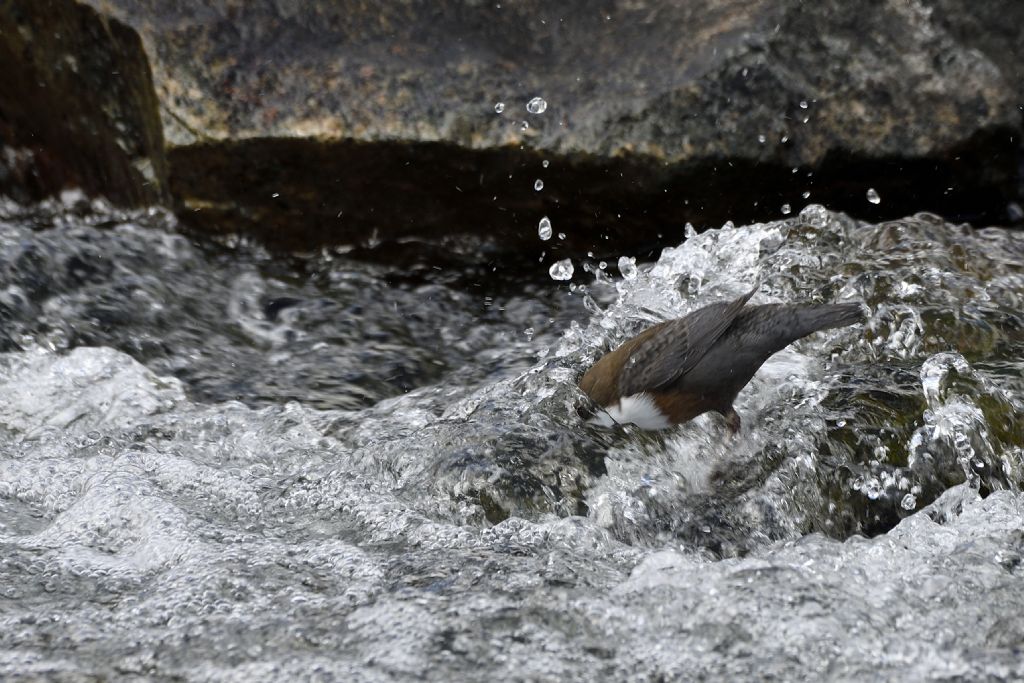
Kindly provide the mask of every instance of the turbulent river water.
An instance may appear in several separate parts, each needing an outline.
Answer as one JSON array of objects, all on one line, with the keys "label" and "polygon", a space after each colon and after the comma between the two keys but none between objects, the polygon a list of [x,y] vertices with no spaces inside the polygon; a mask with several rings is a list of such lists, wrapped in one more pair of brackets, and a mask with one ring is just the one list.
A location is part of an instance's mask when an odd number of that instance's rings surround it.
[{"label": "turbulent river water", "polygon": [[[693,679],[996,680],[1024,678],[1024,243],[1020,232],[953,226],[927,214],[873,226],[811,206],[789,220],[693,234],[654,263],[611,275],[594,263],[577,263],[574,283],[523,283],[499,273],[477,284],[442,271],[414,279],[331,252],[281,260],[245,244],[211,245],[187,238],[161,211],[123,214],[98,205],[70,202],[0,210],[0,679],[337,680],[689,680]],[[864,301],[867,323],[813,335],[772,358],[739,396],[742,435],[730,439],[718,417],[706,416],[668,432],[609,431],[581,422],[575,379],[598,354],[648,324],[745,291],[757,284],[754,302]]]}]

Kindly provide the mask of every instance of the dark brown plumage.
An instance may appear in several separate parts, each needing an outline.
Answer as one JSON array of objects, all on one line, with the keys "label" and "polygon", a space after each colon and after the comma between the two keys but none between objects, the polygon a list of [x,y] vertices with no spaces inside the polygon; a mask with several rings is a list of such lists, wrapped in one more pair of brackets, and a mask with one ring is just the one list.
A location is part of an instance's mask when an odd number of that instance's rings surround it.
[{"label": "dark brown plumage", "polygon": [[[597,419],[602,423],[634,422],[645,428],[662,428],[685,422],[705,412],[714,411],[722,414],[733,433],[740,430],[740,418],[732,406],[736,396],[768,358],[794,341],[820,330],[850,325],[862,320],[862,305],[858,303],[832,304],[788,304],[746,305],[754,290],[732,301],[712,304],[681,318],[654,325],[602,357],[584,374],[579,386],[603,411],[607,419]],[[640,419],[630,419],[631,415],[641,414]]]}]

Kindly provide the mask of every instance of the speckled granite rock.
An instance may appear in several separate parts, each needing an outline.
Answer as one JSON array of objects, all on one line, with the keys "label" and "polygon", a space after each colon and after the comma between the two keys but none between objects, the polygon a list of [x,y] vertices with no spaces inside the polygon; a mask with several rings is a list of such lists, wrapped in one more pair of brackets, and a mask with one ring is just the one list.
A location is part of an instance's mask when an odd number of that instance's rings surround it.
[{"label": "speckled granite rock", "polygon": [[[369,140],[445,141],[477,150],[518,143],[553,153],[648,154],[668,162],[731,157],[813,166],[838,149],[871,156],[921,156],[946,151],[982,129],[1020,124],[1012,89],[990,57],[960,45],[919,3],[896,0],[877,2],[762,0],[700,0],[681,4],[656,0],[620,0],[599,6],[585,0],[556,3],[516,2],[365,3],[242,1],[92,0],[140,29],[154,55],[158,88],[165,113],[165,136],[171,144],[271,136]],[[548,100],[543,115],[529,115],[524,105],[535,95]],[[493,111],[497,101],[507,104],[502,116]]]},{"label": "speckled granite rock", "polygon": [[980,2],[970,3],[963,0],[922,0],[922,4],[928,7],[931,22],[941,31],[948,33],[957,43],[968,48],[977,50],[999,68],[1014,97],[1017,106],[1024,106],[1024,17],[1024,2]]},{"label": "speckled granite rock", "polygon": [[[1005,30],[989,41],[982,27],[1000,20],[999,5],[1014,13],[1015,0],[999,0],[979,15],[969,0],[692,0],[612,0],[606,3],[479,0],[395,3],[252,0],[81,0],[139,31],[152,65],[169,166],[169,184],[180,213],[202,231],[252,232],[288,248],[335,242],[392,253],[396,248],[422,254],[421,242],[472,255],[494,248],[531,258],[644,249],[678,237],[686,220],[703,225],[778,217],[782,206],[818,202],[874,220],[922,209],[980,222],[1005,222],[1019,194],[1020,83],[1009,75],[1022,39]],[[538,242],[536,222],[546,214],[566,239]],[[543,114],[526,111],[532,97],[547,100]],[[878,205],[865,200],[873,186],[884,200]]]}]

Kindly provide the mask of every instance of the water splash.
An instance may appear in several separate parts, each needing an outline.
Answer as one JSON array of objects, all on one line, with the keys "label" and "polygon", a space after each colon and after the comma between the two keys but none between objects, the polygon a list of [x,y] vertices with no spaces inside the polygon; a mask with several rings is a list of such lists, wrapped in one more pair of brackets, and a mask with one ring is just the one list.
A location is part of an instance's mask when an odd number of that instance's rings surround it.
[{"label": "water splash", "polygon": [[[872,226],[808,207],[792,219],[695,233],[627,280],[594,273],[587,309],[562,287],[483,300],[431,282],[406,289],[375,286],[384,275],[344,259],[311,261],[304,276],[249,251],[207,251],[159,228],[92,227],[73,217],[45,232],[1,220],[0,365],[0,648],[0,676],[214,679],[230,669],[261,677],[361,679],[464,676],[468,666],[483,678],[778,678],[835,677],[966,678],[1019,679],[1020,529],[1024,526],[1021,311],[1024,300],[1024,238],[1013,232],[965,230],[925,215]],[[771,359],[739,397],[744,438],[728,441],[712,416],[665,434],[599,431],[581,421],[575,380],[587,362],[640,328],[754,288],[754,303],[863,300],[870,315],[865,326],[816,334]],[[311,388],[337,375],[388,365],[390,352],[448,368],[411,388],[350,405],[321,404]],[[259,380],[294,400],[267,398],[249,406],[195,387]],[[350,348],[378,349],[349,365]]]}]

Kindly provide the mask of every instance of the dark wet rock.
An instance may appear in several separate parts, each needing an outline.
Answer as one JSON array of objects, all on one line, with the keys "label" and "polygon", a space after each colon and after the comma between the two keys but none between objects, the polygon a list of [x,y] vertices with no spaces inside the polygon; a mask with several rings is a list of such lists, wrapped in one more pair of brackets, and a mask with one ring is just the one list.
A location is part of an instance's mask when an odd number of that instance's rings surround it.
[{"label": "dark wet rock", "polygon": [[87,6],[65,0],[36,0],[0,3],[0,135],[0,193],[30,202],[55,194],[68,187],[81,188],[91,194],[101,194],[121,204],[136,205],[166,200],[166,158],[148,60],[137,32],[118,21]]},{"label": "dark wet rock", "polygon": [[[980,14],[970,2],[947,0],[927,4],[710,0],[688,3],[636,0],[607,3],[456,2],[342,6],[320,0],[299,3],[90,0],[90,4],[138,31],[152,66],[172,191],[179,213],[200,231],[253,233],[285,249],[338,242],[392,260],[507,258],[510,251],[536,262],[592,251],[599,256],[651,249],[680,237],[685,221],[701,226],[777,218],[783,204],[817,202],[875,220],[927,209],[961,221],[1007,223],[1019,198],[1020,38],[1010,32],[999,8],[1019,12],[1012,0],[992,3]],[[566,239],[540,242],[535,227],[545,214]],[[548,101],[543,114],[526,111],[533,96]],[[866,200],[869,187],[881,194],[880,205]]]}]

